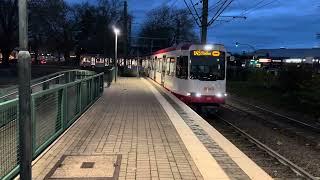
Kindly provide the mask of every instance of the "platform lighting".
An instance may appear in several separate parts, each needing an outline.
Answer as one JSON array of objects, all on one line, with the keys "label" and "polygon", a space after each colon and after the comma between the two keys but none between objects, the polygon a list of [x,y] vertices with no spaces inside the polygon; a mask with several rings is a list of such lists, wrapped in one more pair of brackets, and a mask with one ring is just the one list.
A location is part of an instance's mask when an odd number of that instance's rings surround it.
[{"label": "platform lighting", "polygon": [[113,28],[115,35],[115,59],[114,63],[115,71],[115,83],[117,80],[117,46],[118,42],[117,44],[118,38],[119,33],[120,35],[120,30],[118,28],[114,27]]},{"label": "platform lighting", "polygon": [[118,28],[114,27],[113,29],[115,34],[118,35],[120,34],[120,30]]}]

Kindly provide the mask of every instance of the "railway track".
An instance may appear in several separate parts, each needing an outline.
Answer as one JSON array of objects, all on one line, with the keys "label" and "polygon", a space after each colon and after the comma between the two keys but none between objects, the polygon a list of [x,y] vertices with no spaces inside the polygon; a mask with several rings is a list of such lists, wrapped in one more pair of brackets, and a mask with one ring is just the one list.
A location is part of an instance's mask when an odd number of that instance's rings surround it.
[{"label": "railway track", "polygon": [[276,118],[283,121],[286,121],[300,127],[306,128],[309,130],[311,130],[317,133],[320,133],[320,122],[316,121],[306,121],[298,120],[294,118],[284,115],[281,114],[259,106],[248,103],[244,103],[243,101],[238,100],[234,98],[231,98],[231,104],[229,100],[228,105],[231,106],[236,107],[232,104],[234,104],[234,102],[238,103],[238,107],[240,105],[241,107],[241,104],[244,109],[245,107],[245,111],[252,114],[256,114],[257,116],[265,118],[265,115],[262,114],[266,114],[270,117]]},{"label": "railway track", "polygon": [[254,161],[272,177],[276,179],[308,179],[319,180],[320,178],[315,177],[288,159],[284,157],[260,141],[250,135],[246,132],[235,125],[229,121],[217,114],[211,114],[216,118],[206,118],[208,122],[212,125],[218,130],[228,139],[250,158]]},{"label": "railway track", "polygon": [[283,134],[284,133],[290,136],[296,136],[307,145],[313,146],[320,149],[320,125],[316,122],[311,122],[301,121],[269,110],[258,106],[232,99],[232,101],[225,105],[223,107],[235,112],[239,113],[243,116],[250,116],[254,117],[259,120],[266,125],[271,126],[269,127],[281,129]]}]

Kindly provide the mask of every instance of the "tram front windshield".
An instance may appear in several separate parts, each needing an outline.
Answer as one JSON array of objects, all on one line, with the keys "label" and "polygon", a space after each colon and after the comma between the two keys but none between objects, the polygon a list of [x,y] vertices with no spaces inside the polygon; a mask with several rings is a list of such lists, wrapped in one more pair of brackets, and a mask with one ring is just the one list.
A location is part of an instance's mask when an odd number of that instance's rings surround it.
[{"label": "tram front windshield", "polygon": [[193,51],[191,51],[190,57],[191,61],[190,72],[190,79],[197,79],[203,81],[207,81],[224,80],[225,78],[225,53],[223,52],[215,52],[217,53],[209,52],[203,53],[203,50],[200,54]]}]

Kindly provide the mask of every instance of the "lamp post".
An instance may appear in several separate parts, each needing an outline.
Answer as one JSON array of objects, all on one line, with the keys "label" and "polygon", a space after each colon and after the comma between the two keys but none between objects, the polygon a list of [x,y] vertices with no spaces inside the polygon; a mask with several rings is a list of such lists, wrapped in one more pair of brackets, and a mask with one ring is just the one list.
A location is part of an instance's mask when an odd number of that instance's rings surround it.
[{"label": "lamp post", "polygon": [[115,69],[115,77],[114,79],[116,83],[117,79],[117,72],[118,70],[117,67],[118,69],[117,64],[117,46],[118,42],[117,44],[118,38],[118,34],[119,36],[120,30],[118,28],[114,27],[113,29],[115,34],[115,59],[114,63]]},{"label": "lamp post", "polygon": [[28,50],[28,27],[27,4],[27,0],[19,0],[18,3],[19,27],[19,42],[20,50],[18,55],[19,93],[19,129],[19,155],[20,175],[20,179],[25,180],[31,180],[32,178],[31,164],[32,158],[32,138],[31,107],[31,90],[30,86],[31,74],[31,58],[30,54]]}]

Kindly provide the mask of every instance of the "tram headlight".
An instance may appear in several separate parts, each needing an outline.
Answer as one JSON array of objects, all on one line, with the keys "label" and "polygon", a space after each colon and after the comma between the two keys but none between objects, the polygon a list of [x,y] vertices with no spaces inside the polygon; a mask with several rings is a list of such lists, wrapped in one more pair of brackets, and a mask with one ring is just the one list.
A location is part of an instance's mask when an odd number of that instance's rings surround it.
[{"label": "tram headlight", "polygon": [[218,93],[215,95],[219,98],[222,98],[223,96],[223,94],[222,93]]},{"label": "tram headlight", "polygon": [[196,93],[196,95],[195,93],[196,97],[201,97],[201,93]]},{"label": "tram headlight", "polygon": [[190,96],[191,94],[192,93],[187,93],[187,96]]},{"label": "tram headlight", "polygon": [[213,45],[209,44],[206,44],[204,47],[205,50],[209,51],[213,49]]},{"label": "tram headlight", "polygon": [[225,93],[224,96],[227,97],[228,95],[229,94]]}]

